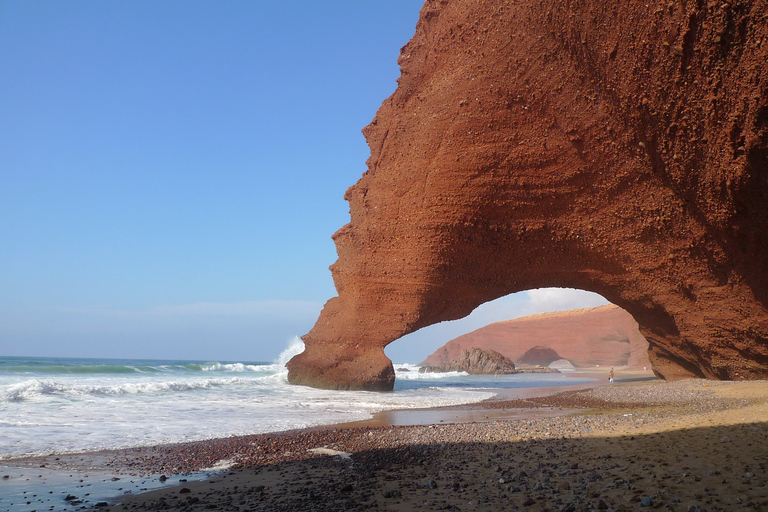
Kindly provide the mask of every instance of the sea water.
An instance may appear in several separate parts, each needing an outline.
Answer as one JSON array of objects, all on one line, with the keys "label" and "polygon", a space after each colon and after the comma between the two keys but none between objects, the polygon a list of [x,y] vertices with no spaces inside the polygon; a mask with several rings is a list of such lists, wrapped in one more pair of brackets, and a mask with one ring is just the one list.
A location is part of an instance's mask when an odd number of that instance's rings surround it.
[{"label": "sea water", "polygon": [[499,376],[472,376],[462,373],[419,373],[416,364],[396,364],[396,383],[394,392],[330,391],[288,384],[285,362],[304,349],[297,337],[275,362],[222,362],[0,357],[0,460],[23,456],[78,452],[200,440],[238,435],[274,432],[367,419],[377,412],[386,410],[424,408],[477,402],[494,396],[498,388],[564,385],[580,382],[559,374],[522,374]]}]

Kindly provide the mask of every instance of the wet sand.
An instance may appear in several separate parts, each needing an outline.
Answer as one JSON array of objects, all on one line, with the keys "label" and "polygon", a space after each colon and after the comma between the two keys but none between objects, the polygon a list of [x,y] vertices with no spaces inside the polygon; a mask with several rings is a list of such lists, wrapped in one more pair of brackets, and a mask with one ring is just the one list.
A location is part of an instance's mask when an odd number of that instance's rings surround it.
[{"label": "wet sand", "polygon": [[[768,506],[768,382],[723,383],[691,380],[672,383],[658,381],[627,383],[552,394],[486,402],[449,414],[479,414],[473,423],[450,423],[438,414],[434,424],[410,426],[351,426],[232,438],[103,454],[99,465],[121,474],[177,474],[222,464],[232,468],[206,481],[191,481],[150,492],[128,495],[103,510],[417,510],[629,510],[760,510]],[[71,468],[73,461],[60,457],[60,461],[43,461]]]}]

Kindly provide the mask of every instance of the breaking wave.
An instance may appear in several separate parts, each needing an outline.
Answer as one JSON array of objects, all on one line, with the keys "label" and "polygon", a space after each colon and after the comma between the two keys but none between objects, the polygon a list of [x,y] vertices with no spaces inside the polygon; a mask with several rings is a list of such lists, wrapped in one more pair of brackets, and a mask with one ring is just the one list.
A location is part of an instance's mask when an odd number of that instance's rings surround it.
[{"label": "breaking wave", "polygon": [[247,385],[253,381],[236,378],[187,381],[125,382],[109,385],[73,384],[36,379],[32,379],[8,385],[0,386],[0,402],[8,402],[32,399],[43,396],[56,396],[64,398],[81,398],[87,396],[113,396],[156,393],[181,392],[237,385]]}]

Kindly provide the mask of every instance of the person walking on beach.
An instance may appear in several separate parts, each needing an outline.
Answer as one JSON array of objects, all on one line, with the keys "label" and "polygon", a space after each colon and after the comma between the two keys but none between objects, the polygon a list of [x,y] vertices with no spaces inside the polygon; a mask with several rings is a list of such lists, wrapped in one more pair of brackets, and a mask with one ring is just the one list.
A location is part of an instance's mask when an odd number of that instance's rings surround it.
[{"label": "person walking on beach", "polygon": [[610,385],[613,385],[614,381],[614,369],[612,366],[611,369],[609,373],[609,381]]}]

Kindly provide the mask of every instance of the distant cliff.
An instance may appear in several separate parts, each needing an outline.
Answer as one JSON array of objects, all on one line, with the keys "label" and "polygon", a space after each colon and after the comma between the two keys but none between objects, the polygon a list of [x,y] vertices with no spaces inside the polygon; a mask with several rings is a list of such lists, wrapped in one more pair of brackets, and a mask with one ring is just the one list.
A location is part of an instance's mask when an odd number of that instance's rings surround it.
[{"label": "distant cliff", "polygon": [[650,365],[648,357],[648,343],[638,330],[638,324],[627,312],[615,305],[607,305],[601,307],[533,315],[507,321],[497,322],[451,340],[427,358],[421,365],[436,365],[457,359],[464,350],[472,347],[495,351],[514,361],[517,365],[528,364],[545,366],[558,359],[566,359],[576,367],[612,366],[624,366],[637,369]]}]

